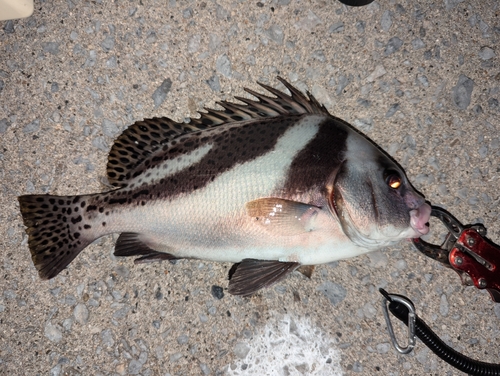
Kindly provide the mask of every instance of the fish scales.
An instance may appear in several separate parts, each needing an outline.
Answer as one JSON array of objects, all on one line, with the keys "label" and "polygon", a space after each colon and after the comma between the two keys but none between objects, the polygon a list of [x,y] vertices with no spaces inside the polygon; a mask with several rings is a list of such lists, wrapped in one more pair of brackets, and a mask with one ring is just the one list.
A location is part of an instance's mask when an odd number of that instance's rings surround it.
[{"label": "fish scales", "polygon": [[[421,195],[414,190],[402,170],[387,154],[341,119],[332,116],[310,94],[306,96],[279,77],[291,95],[261,84],[274,98],[247,89],[257,100],[237,97],[243,104],[220,102],[223,110],[208,110],[189,123],[179,123],[167,118],[155,118],[136,122],[118,137],[109,153],[107,170],[109,182],[116,188],[108,192],[77,196],[26,195],[18,197],[34,265],[42,278],[52,278],[62,270],[89,244],[99,237],[120,232],[115,248],[115,256],[137,256],[136,263],[191,258],[235,263],[230,273],[229,293],[247,295],[275,283],[297,268],[334,261],[372,251],[399,241],[427,233],[430,208]],[[309,275],[313,269],[300,269]]]},{"label": "fish scales", "polygon": [[[230,247],[236,239],[249,236],[246,232],[242,235],[234,231],[234,222],[241,226],[247,217],[243,204],[261,197],[284,195],[282,188],[284,182],[289,180],[288,173],[295,154],[319,134],[320,125],[325,119],[317,116],[291,120],[286,128],[277,127],[282,133],[280,137],[273,137],[274,145],[268,144],[271,152],[265,152],[267,147],[255,148],[259,154],[252,155],[245,152],[243,140],[243,147],[225,148],[224,144],[213,147],[211,151],[218,149],[231,153],[231,159],[224,159],[228,164],[221,170],[209,170],[214,163],[208,163],[213,158],[217,158],[217,153],[208,153],[196,165],[165,178],[158,177],[148,185],[136,178],[130,181],[130,186],[136,184],[132,190],[128,186],[103,197],[97,196],[91,200],[91,205],[87,207],[88,218],[97,223],[105,219],[105,206],[113,216],[121,217],[112,221],[123,231],[136,231],[136,224],[126,217],[132,203],[140,203],[143,208],[135,209],[132,214],[148,223],[148,228],[137,231],[142,233],[148,231],[149,242],[157,249],[161,241],[157,239],[163,235],[169,238],[170,244],[190,243],[191,247],[199,244],[201,248],[212,247]],[[107,225],[103,233],[115,232],[115,228]],[[318,182],[309,181],[309,189],[318,187]],[[196,257],[192,254],[183,253],[183,257]],[[208,224],[206,213],[212,213]],[[220,259],[220,257],[207,255],[207,258]],[[191,192],[198,192],[187,195],[186,188]],[[267,132],[260,132],[264,137]],[[268,130],[270,124],[265,124]],[[234,219],[228,220],[228,216]]]}]

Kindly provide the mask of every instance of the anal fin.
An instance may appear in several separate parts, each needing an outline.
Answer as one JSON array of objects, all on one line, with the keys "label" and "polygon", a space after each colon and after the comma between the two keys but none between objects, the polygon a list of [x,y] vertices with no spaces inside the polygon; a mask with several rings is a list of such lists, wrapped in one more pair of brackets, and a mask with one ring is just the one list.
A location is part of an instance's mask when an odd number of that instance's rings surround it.
[{"label": "anal fin", "polygon": [[166,260],[171,261],[177,260],[178,258],[169,253],[157,251],[151,248],[139,239],[140,234],[136,233],[121,233],[115,245],[114,255],[127,257],[132,256],[143,256],[134,260],[134,264],[147,263]]},{"label": "anal fin", "polygon": [[298,267],[297,270],[299,272],[305,276],[310,279],[314,271],[315,267],[315,265],[302,265]]},{"label": "anal fin", "polygon": [[271,286],[278,282],[299,267],[300,264],[296,262],[282,262],[274,260],[243,259],[240,263],[234,264],[229,273],[229,288],[228,290],[230,294],[243,296],[250,295],[263,288]]},{"label": "anal fin", "polygon": [[154,253],[144,256],[134,260],[134,264],[148,263],[166,260],[172,262],[170,263],[175,263],[176,260],[180,259],[168,253],[163,252],[153,251]]}]

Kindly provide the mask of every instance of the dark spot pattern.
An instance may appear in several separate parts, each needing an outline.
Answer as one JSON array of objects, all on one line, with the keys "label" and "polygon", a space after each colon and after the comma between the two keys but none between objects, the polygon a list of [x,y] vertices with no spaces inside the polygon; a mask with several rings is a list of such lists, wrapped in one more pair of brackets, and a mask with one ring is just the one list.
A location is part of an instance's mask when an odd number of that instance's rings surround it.
[{"label": "dark spot pattern", "polygon": [[82,221],[82,217],[80,214],[80,216],[73,218],[71,218],[71,222],[74,224],[76,224]]},{"label": "dark spot pattern", "polygon": [[116,199],[112,198],[109,201],[109,205],[117,205],[115,204],[121,205],[125,204],[127,202],[127,198],[120,198]]},{"label": "dark spot pattern", "polygon": [[[18,197],[24,223],[27,228],[29,246],[34,264],[42,278],[49,279],[57,275],[75,258],[84,247],[92,242],[94,238],[85,236],[82,231],[90,229],[92,225],[84,223],[84,217],[81,209],[85,207],[89,199],[100,195],[88,196],[73,196],[69,197],[40,195],[27,195]],[[87,230],[84,234],[90,234]]]}]

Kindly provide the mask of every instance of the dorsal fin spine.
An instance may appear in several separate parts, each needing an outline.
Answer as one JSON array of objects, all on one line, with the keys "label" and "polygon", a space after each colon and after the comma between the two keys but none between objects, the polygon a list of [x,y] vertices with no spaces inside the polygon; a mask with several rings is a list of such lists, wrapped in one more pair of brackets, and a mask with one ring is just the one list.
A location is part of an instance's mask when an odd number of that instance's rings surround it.
[{"label": "dorsal fin spine", "polygon": [[277,79],[289,90],[290,95],[262,83],[257,84],[276,97],[271,97],[246,88],[245,91],[257,99],[251,99],[240,97],[235,97],[242,104],[223,101],[217,102],[224,110],[209,109],[205,108],[206,112],[200,112],[200,119],[191,119],[189,123],[180,123],[168,118],[155,118],[138,121],[129,127],[116,139],[108,157],[107,173],[109,182],[116,187],[123,187],[141,164],[162,147],[166,159],[168,154],[168,144],[176,138],[192,132],[196,132],[223,124],[236,123],[253,119],[276,117],[282,115],[317,114],[329,115],[327,110],[308,91],[305,95],[281,77]]}]

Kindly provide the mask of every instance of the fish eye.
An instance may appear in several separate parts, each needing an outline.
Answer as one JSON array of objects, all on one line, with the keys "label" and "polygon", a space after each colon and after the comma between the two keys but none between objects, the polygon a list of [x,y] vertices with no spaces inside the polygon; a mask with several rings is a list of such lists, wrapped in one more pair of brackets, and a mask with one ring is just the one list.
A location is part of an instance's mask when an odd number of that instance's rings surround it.
[{"label": "fish eye", "polygon": [[396,171],[392,170],[385,172],[385,180],[388,186],[394,189],[398,189],[402,184],[402,178],[400,174]]}]

